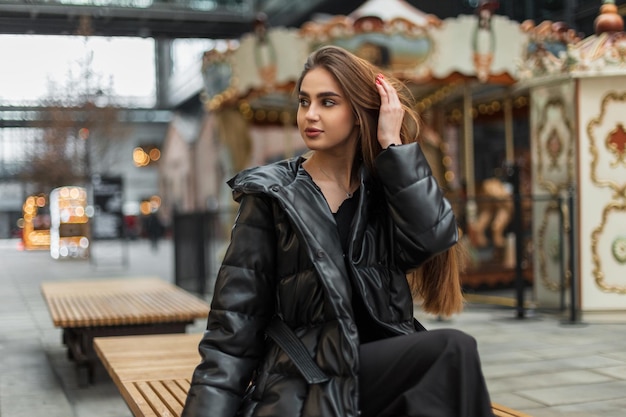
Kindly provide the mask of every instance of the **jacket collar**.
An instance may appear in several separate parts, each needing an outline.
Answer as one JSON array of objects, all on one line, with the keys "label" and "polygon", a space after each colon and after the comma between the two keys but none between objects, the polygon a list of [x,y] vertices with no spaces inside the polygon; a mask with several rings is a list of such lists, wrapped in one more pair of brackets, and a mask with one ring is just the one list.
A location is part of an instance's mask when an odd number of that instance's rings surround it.
[{"label": "jacket collar", "polygon": [[321,192],[302,165],[306,159],[302,156],[262,166],[250,168],[239,173],[227,182],[233,190],[233,198],[238,202],[244,194],[263,194],[275,198],[301,232],[305,233],[307,240],[312,238],[316,239],[325,236],[334,238],[324,238],[320,248],[331,254],[336,252],[341,257],[342,251],[340,245],[336,224],[328,205]]},{"label": "jacket collar", "polygon": [[[324,197],[302,165],[306,158],[300,156],[261,166],[253,167],[242,171],[227,182],[232,189],[234,201],[239,201],[243,194],[251,194],[259,193],[274,196],[291,217],[304,217],[309,225],[316,228],[316,234],[324,236],[338,236],[335,221]],[[362,240],[365,229],[365,224],[370,206],[373,202],[370,193],[378,194],[377,185],[363,164],[360,170],[361,191],[359,195],[359,208],[355,214],[353,222],[353,234],[350,240],[350,253],[353,258],[360,256],[360,245],[353,246],[353,242],[358,242]],[[337,247],[332,249],[341,254],[341,248]],[[339,239],[328,239],[334,241]]]},{"label": "jacket collar", "polygon": [[294,180],[299,168],[305,159],[301,156],[288,159],[266,165],[248,168],[240,172],[226,182],[233,191],[233,199],[238,202],[243,194],[268,193],[271,191],[271,187],[284,187]]}]

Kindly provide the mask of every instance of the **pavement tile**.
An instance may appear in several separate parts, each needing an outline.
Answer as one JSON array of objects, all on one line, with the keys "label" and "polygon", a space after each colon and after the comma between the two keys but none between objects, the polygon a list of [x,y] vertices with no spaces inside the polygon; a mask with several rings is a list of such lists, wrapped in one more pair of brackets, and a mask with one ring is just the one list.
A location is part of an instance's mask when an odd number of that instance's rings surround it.
[{"label": "pavement tile", "polygon": [[616,349],[612,349],[617,347],[616,346],[612,346],[610,352],[606,346],[605,347],[604,352],[604,356],[624,362],[625,365],[626,363],[626,343],[619,351]]},{"label": "pavement tile", "polygon": [[522,367],[520,362],[516,363],[498,364],[483,364],[483,370],[485,375],[491,378],[498,378],[508,376],[518,376],[544,374],[550,372],[560,372],[575,369],[586,369],[598,367],[620,366],[622,363],[615,360],[598,356],[585,356],[577,358],[571,358],[547,360],[537,360],[524,362]]},{"label": "pavement tile", "polygon": [[481,358],[483,365],[488,364],[492,364],[496,365],[500,363],[517,363],[521,361],[531,361],[537,359],[533,352],[529,351],[518,351],[514,350],[498,351],[492,351],[479,345],[479,349],[482,353]]},{"label": "pavement tile", "polygon": [[597,373],[609,376],[616,379],[626,380],[626,365],[622,366],[613,367],[605,368],[600,368],[595,370]]},{"label": "pavement tile", "polygon": [[491,392],[517,392],[521,390],[537,388],[560,386],[565,386],[612,381],[615,379],[608,375],[603,375],[595,371],[581,370],[579,371],[567,371],[552,373],[548,373],[492,379],[493,384],[490,385]]},{"label": "pavement tile", "polygon": [[35,416],[56,417],[70,417],[75,415],[71,405],[70,405],[62,394],[56,394],[52,396],[45,393],[37,393],[33,395],[26,393],[18,397],[4,398],[0,404],[0,415],[11,417],[31,417]]},{"label": "pavement tile", "polygon": [[[545,406],[545,405],[527,398],[521,396],[511,392],[496,392],[490,394],[492,402],[498,403],[517,410],[524,411],[536,408]],[[491,385],[488,381],[488,387],[491,387]]]},{"label": "pavement tile", "polygon": [[626,381],[613,381],[600,383],[572,385],[537,389],[521,390],[517,393],[531,400],[551,406],[556,405],[574,404],[579,406],[584,403],[611,400],[622,399],[626,392]]},{"label": "pavement tile", "polygon": [[[560,414],[554,414],[561,416],[572,416],[574,415],[583,417],[624,417],[626,408],[626,398],[621,399],[606,401],[592,402],[581,404],[559,406],[551,408],[552,411]],[[537,414],[536,417],[543,417],[543,414]]]}]

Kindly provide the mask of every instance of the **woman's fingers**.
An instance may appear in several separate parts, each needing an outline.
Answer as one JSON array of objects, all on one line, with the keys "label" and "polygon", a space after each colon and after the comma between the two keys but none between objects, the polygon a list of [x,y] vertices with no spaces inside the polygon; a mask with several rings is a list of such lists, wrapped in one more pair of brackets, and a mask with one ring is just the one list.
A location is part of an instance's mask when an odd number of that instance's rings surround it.
[{"label": "woman's fingers", "polygon": [[381,103],[387,98],[387,94],[386,87],[388,84],[384,79],[384,78],[382,74],[378,74],[375,81],[378,91],[381,97]]},{"label": "woman's fingers", "polygon": [[381,104],[378,125],[378,140],[381,146],[385,148],[392,144],[401,144],[400,133],[404,112],[397,92],[393,86],[387,82],[380,73],[376,78],[376,86],[381,98]]},{"label": "woman's fingers", "polygon": [[385,104],[383,98],[386,98],[388,103],[394,105],[401,106],[399,98],[396,89],[390,84],[385,80],[383,75],[379,74],[376,79],[376,84],[378,87],[379,93],[381,96],[381,104]]}]

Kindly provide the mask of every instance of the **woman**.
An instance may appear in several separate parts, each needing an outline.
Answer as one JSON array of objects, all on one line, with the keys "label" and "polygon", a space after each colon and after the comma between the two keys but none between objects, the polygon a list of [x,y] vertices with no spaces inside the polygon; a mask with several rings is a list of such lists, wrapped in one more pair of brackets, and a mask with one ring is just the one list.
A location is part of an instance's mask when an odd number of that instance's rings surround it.
[{"label": "woman", "polygon": [[230,243],[218,275],[206,331],[199,347],[202,359],[194,374],[182,417],[274,416],[279,417],[426,416],[483,417],[493,415],[473,338],[455,330],[426,331],[413,317],[413,295],[420,295],[424,310],[444,315],[460,311],[462,303],[456,260],[457,225],[449,203],[444,199],[416,142],[418,122],[398,82],[381,76],[376,67],[338,47],[323,47],[309,56],[296,89],[299,95],[298,126],[310,154],[242,172],[229,181],[239,208]]}]

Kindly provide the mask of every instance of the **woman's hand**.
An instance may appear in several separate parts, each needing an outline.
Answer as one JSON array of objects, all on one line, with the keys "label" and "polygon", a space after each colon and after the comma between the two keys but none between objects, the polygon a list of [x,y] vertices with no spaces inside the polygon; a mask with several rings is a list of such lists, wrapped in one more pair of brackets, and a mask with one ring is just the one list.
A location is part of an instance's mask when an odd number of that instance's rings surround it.
[{"label": "woman's hand", "polygon": [[378,123],[377,136],[380,145],[384,149],[391,145],[401,145],[400,134],[404,113],[399,97],[395,88],[386,81],[381,73],[376,78],[376,86],[381,98],[381,103]]}]

